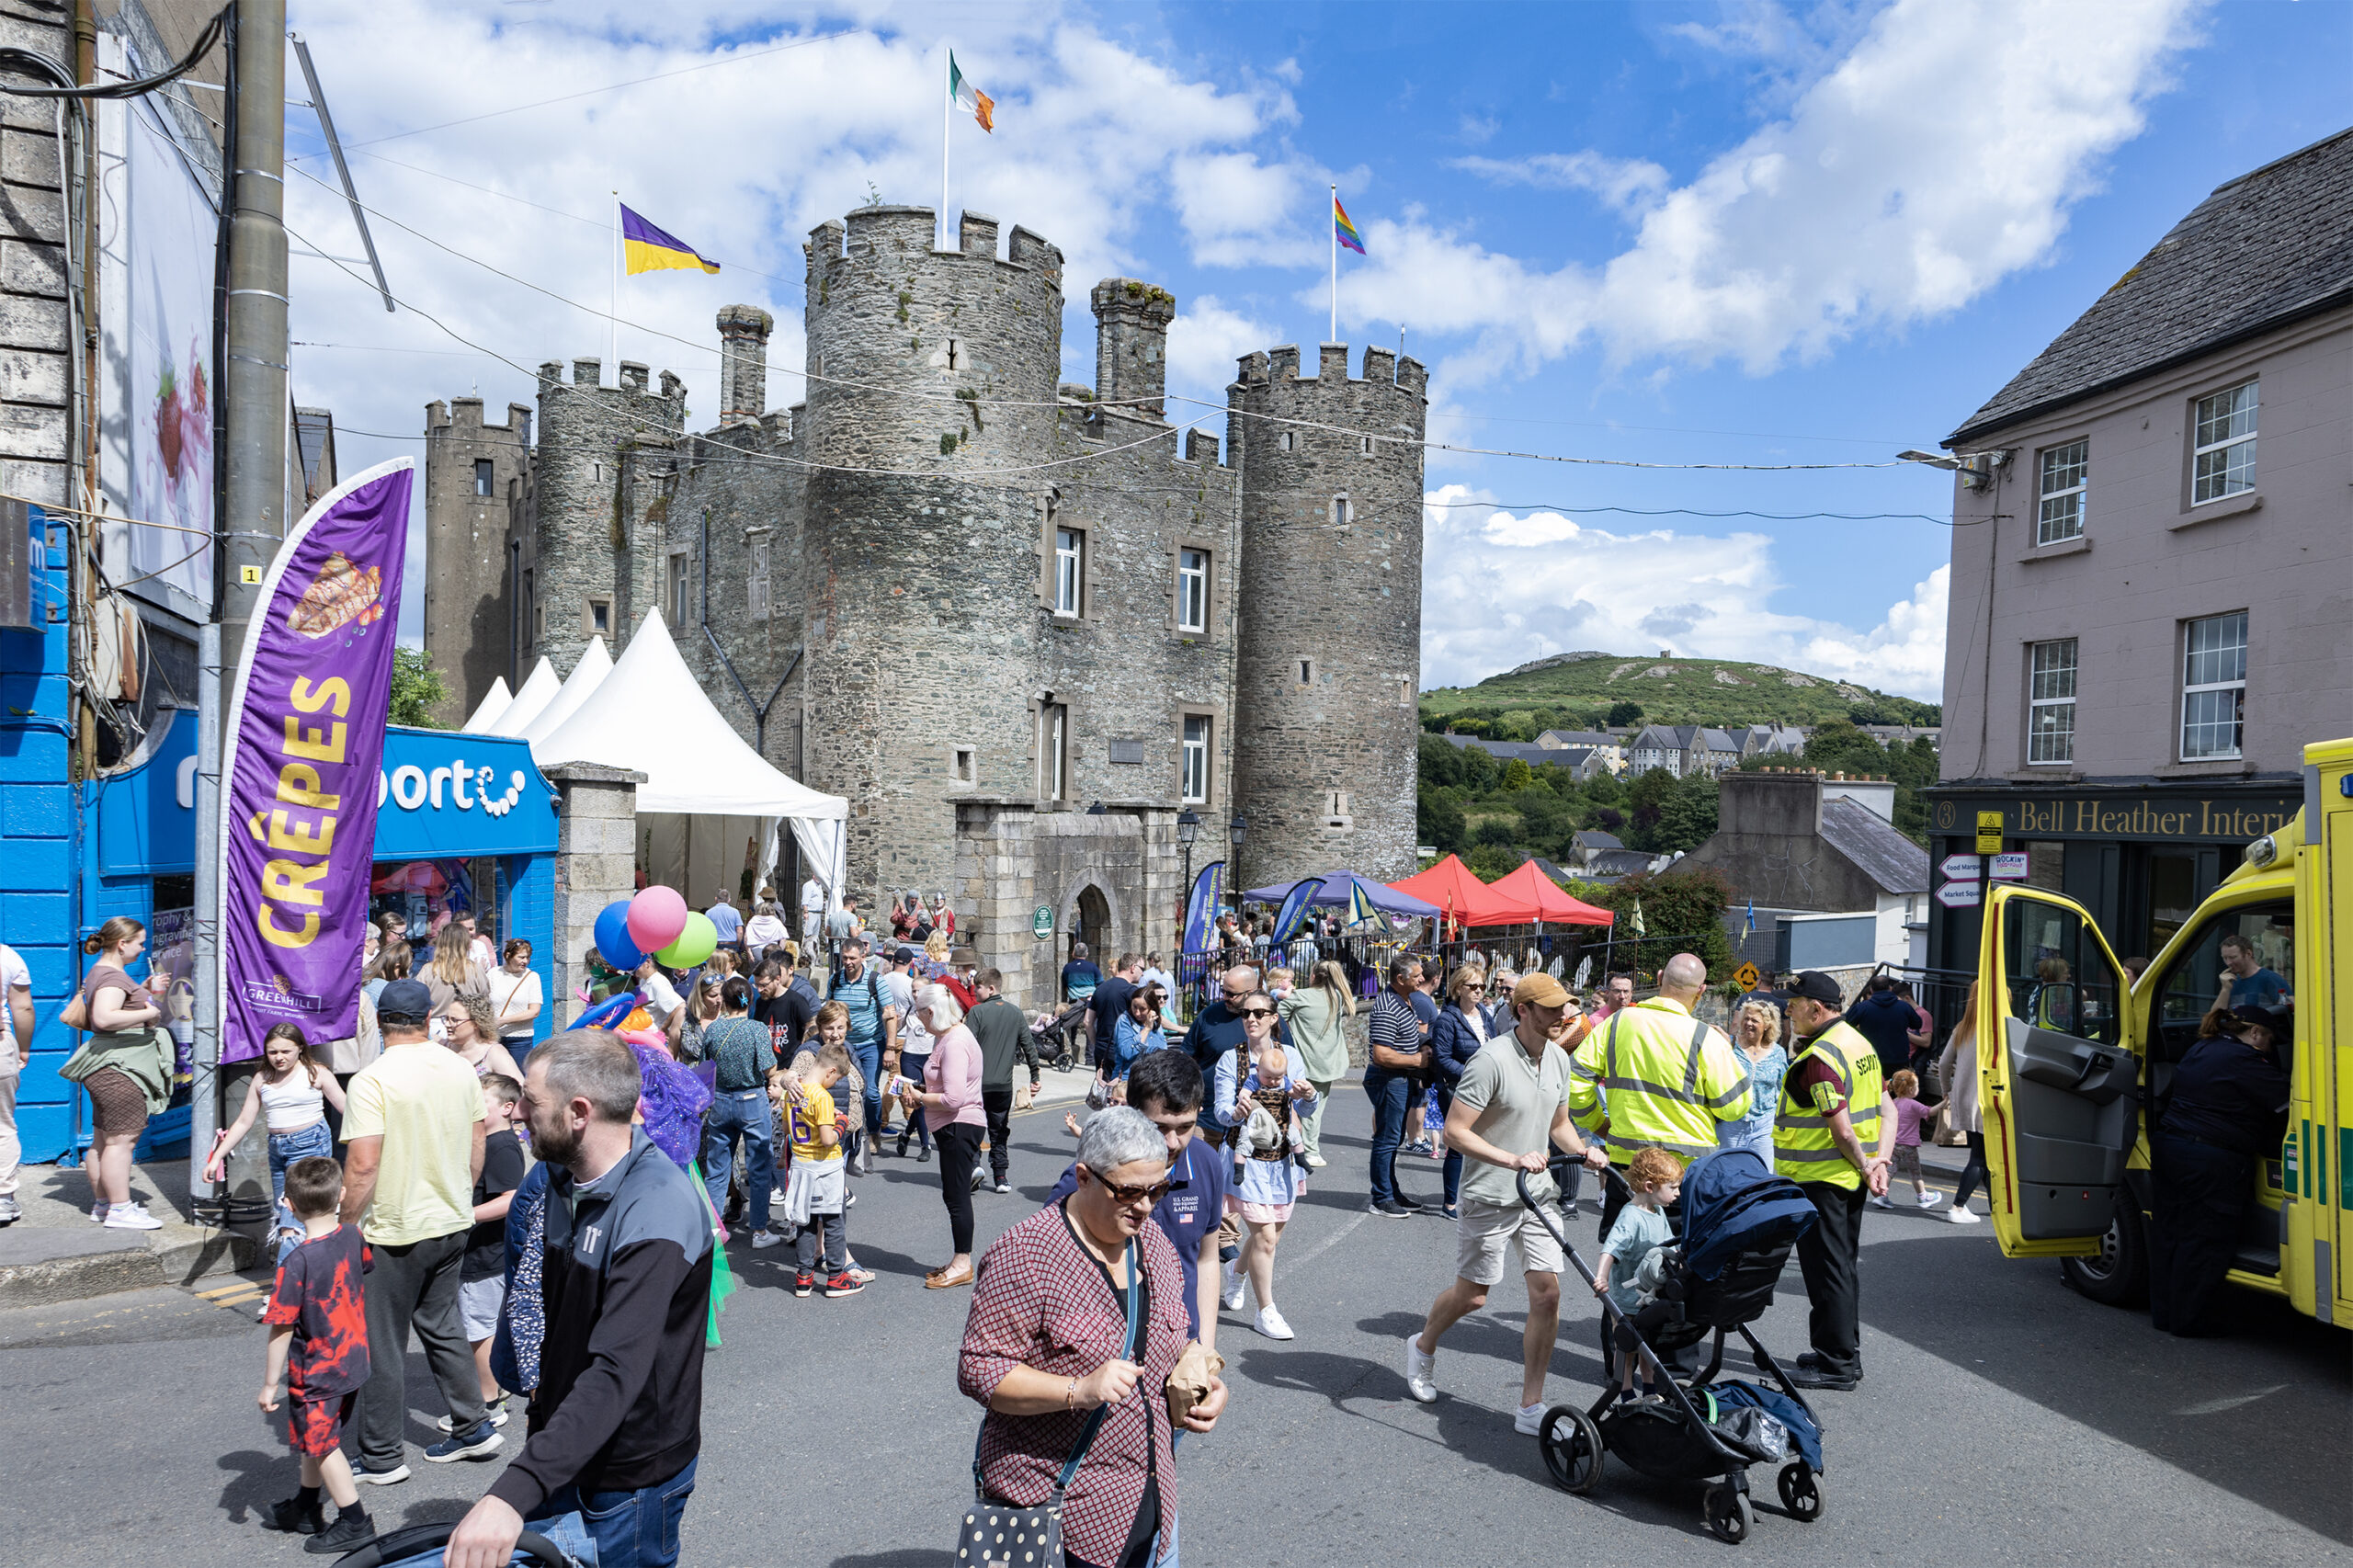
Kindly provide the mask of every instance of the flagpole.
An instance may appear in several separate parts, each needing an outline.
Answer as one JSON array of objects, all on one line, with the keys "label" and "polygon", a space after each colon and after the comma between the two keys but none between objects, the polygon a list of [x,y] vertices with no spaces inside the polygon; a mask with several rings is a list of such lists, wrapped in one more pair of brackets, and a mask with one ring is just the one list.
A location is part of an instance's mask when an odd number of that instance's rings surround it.
[{"label": "flagpole", "polygon": [[952,85],[952,47],[948,52],[947,75],[944,79],[941,197],[938,210],[937,248],[946,249],[946,224],[949,209],[949,154],[954,102]]},{"label": "flagpole", "polygon": [[1331,260],[1331,330],[1326,341],[1336,342],[1336,263],[1337,244],[1336,241],[1338,209],[1336,199],[1336,185],[1330,186],[1332,209],[1329,215],[1331,234],[1330,247]]},{"label": "flagpole", "polygon": [[617,189],[612,192],[614,248],[612,278],[609,298],[609,311],[611,355],[618,384],[618,290],[622,265],[622,227]]}]

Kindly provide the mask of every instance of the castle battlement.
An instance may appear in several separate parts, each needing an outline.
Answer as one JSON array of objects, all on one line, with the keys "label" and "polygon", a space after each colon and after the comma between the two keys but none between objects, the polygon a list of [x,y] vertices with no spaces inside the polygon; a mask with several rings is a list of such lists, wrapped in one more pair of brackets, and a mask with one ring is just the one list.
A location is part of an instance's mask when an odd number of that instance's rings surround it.
[{"label": "castle battlement", "polygon": [[1427,400],[1427,371],[1420,361],[1390,349],[1368,346],[1364,351],[1362,375],[1349,374],[1347,344],[1326,343],[1319,346],[1318,374],[1310,378],[1300,373],[1301,350],[1296,344],[1239,356],[1236,380],[1229,385],[1229,394],[1252,389],[1279,385],[1297,387],[1392,388],[1418,399]]},{"label": "castle battlement", "polygon": [[530,404],[509,403],[506,422],[494,424],[484,421],[484,401],[478,396],[427,403],[426,422],[427,437],[450,437],[461,440],[484,431],[495,431],[510,437],[529,431],[535,412]]}]

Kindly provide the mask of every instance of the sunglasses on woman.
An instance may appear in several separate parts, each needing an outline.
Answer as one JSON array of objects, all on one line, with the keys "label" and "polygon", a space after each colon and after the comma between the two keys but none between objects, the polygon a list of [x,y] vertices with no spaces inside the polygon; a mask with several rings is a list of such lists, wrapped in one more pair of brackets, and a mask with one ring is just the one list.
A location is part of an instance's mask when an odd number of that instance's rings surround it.
[{"label": "sunglasses on woman", "polygon": [[1188,1184],[1181,1180],[1166,1180],[1148,1186],[1131,1186],[1114,1182],[1096,1175],[1094,1179],[1101,1184],[1115,1203],[1125,1206],[1142,1203],[1156,1204],[1172,1191],[1184,1188]]},{"label": "sunglasses on woman", "polygon": [[1275,1009],[1262,1007],[1244,1008],[1239,1015],[1245,1018],[1269,1018],[1275,1017]]}]

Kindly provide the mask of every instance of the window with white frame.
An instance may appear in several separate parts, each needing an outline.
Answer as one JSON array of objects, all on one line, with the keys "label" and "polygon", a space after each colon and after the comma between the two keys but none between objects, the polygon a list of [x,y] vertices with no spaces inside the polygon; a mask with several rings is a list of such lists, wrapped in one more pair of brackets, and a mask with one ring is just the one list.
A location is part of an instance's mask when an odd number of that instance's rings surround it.
[{"label": "window with white frame", "polygon": [[1208,800],[1211,721],[1210,715],[1185,715],[1182,725],[1180,800],[1187,803],[1203,803]]},{"label": "window with white frame", "polygon": [[1349,525],[1352,519],[1352,506],[1349,498],[1343,496],[1334,497],[1332,505],[1332,517],[1334,524],[1344,528]]},{"label": "window with white frame", "polygon": [[1177,628],[1180,632],[1203,633],[1207,629],[1210,575],[1210,555],[1208,551],[1186,548],[1178,551],[1177,592]]},{"label": "window with white frame", "polygon": [[1067,769],[1068,710],[1065,704],[1048,702],[1040,705],[1039,724],[1040,794],[1046,801],[1056,801],[1067,799]]},{"label": "window with white frame", "polygon": [[2200,399],[2196,403],[2192,505],[2201,504],[2256,487],[2256,435],[2259,382],[2252,380],[2237,387]]},{"label": "window with white frame", "polygon": [[2075,723],[2078,640],[2070,638],[2031,644],[2028,762],[2034,766],[2063,765],[2073,762],[2073,741]]},{"label": "window with white frame", "polygon": [[2234,759],[2241,756],[2247,641],[2247,615],[2245,611],[2188,621],[2185,625],[2181,761]]},{"label": "window with white frame", "polygon": [[2078,538],[2084,533],[2087,484],[2087,440],[2045,449],[2040,454],[2037,545],[2047,546]]},{"label": "window with white frame", "polygon": [[1083,530],[1057,528],[1054,534],[1055,542],[1053,613],[1059,616],[1076,617],[1081,615],[1085,537]]}]

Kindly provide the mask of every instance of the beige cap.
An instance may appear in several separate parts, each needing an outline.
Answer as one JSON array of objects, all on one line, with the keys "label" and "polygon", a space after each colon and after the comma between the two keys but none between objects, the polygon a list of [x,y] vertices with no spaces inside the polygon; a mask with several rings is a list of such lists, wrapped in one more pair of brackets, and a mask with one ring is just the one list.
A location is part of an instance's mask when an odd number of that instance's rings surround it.
[{"label": "beige cap", "polygon": [[1512,993],[1512,1002],[1516,1005],[1530,1005],[1547,1007],[1566,1006],[1572,999],[1558,980],[1543,971],[1530,973],[1518,981]]}]

